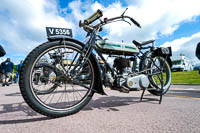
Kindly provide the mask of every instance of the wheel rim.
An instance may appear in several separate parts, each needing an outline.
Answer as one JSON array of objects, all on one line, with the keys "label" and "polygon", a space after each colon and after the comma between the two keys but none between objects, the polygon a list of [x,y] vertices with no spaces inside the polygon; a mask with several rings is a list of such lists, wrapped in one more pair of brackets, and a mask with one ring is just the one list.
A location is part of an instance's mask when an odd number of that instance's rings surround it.
[{"label": "wheel rim", "polygon": [[162,85],[160,79],[163,79],[163,92],[167,91],[170,85],[171,81],[171,74],[169,66],[166,63],[163,58],[159,57],[155,57],[154,59],[155,63],[160,69],[160,70],[154,65],[152,64],[154,63],[151,63],[150,68],[151,68],[150,73],[151,74],[153,75],[149,77],[151,83],[155,88],[155,89],[159,91],[161,89]]},{"label": "wheel rim", "polygon": [[[77,107],[79,105],[83,103],[83,102],[91,93],[94,82],[94,71],[91,63],[89,59],[87,63],[86,63],[84,68],[80,70],[78,76],[75,77],[73,81],[70,81],[70,79],[66,80],[66,75],[70,76],[70,72],[69,67],[72,71],[73,67],[73,64],[68,63],[71,61],[71,63],[76,54],[77,55],[78,55],[74,62],[76,62],[76,61],[80,55],[80,50],[77,48],[70,46],[63,45],[61,46],[55,46],[48,49],[43,52],[37,57],[32,66],[29,75],[30,73],[30,79],[31,79],[29,83],[30,84],[31,92],[36,100],[43,106],[52,110],[70,110]],[[61,72],[62,72],[62,75],[54,70],[51,71],[48,78],[45,79],[46,83],[42,82],[41,77],[45,75],[41,72],[40,79],[38,83],[36,85],[34,82],[35,66],[45,57],[47,63],[51,65],[52,65],[52,60],[56,60],[49,57],[54,53],[58,51],[61,51],[58,53],[62,53],[62,62],[56,65],[54,63],[54,68],[55,68]],[[60,66],[64,65],[65,71],[64,71],[63,67]],[[40,71],[43,71],[43,69],[40,69]],[[42,93],[37,93],[39,92],[44,92]],[[71,68],[70,67],[71,64]]]}]

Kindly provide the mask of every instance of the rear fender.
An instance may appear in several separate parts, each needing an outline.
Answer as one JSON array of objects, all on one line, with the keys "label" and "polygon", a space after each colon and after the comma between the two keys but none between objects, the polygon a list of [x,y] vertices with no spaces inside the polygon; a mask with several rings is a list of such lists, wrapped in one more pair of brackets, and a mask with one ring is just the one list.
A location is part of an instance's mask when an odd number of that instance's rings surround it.
[{"label": "rear fender", "polygon": [[[102,86],[101,75],[100,69],[101,70],[98,62],[96,58],[95,57],[94,53],[91,54],[92,62],[95,62],[94,65],[95,63],[94,67],[96,71],[97,75],[94,76],[97,76],[97,82],[94,86],[93,91],[95,91],[95,92],[100,94],[105,95],[105,93]],[[83,47],[85,46],[83,45],[86,45],[81,42],[77,40],[70,37],[64,36],[51,36],[47,38],[49,39],[48,40],[51,42],[56,41],[60,41],[61,44],[63,40],[64,41],[68,41],[78,44]]]},{"label": "rear fender", "polygon": [[171,52],[171,48],[169,48],[169,54],[163,53],[161,52],[161,48],[157,48],[157,49],[150,51],[146,51],[142,57],[139,64],[139,71],[140,71],[144,70],[146,62],[146,58],[147,59],[146,57],[152,57],[160,56],[166,59],[171,69],[172,65],[172,62],[170,56],[172,55]]},{"label": "rear fender", "polygon": [[156,48],[156,49],[152,51],[152,55],[153,57],[157,56],[161,56],[166,59],[169,65],[170,65],[170,69],[172,66],[172,62],[170,56],[172,56],[172,52],[171,47],[164,48],[160,47],[158,48]]}]

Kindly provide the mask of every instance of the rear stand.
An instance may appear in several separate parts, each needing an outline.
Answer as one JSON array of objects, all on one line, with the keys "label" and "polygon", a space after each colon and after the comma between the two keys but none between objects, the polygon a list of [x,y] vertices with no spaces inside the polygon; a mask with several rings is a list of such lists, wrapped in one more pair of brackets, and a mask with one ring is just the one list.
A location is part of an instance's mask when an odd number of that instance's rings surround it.
[{"label": "rear stand", "polygon": [[[162,101],[162,97],[163,93],[162,95],[163,91],[164,84],[163,81],[163,73],[161,73],[161,78],[159,77],[160,82],[161,84],[160,95],[160,99],[158,100],[159,102],[160,105]],[[144,93],[147,88],[143,88],[143,91],[141,96],[140,101],[142,101],[144,94]]]},{"label": "rear stand", "polygon": [[[163,82],[161,80],[161,84],[160,95],[160,99],[158,99],[159,103],[160,105],[162,101],[162,97],[163,87]],[[140,101],[142,101],[144,94],[144,93],[147,88],[143,88],[143,90],[142,94],[140,98]]]}]

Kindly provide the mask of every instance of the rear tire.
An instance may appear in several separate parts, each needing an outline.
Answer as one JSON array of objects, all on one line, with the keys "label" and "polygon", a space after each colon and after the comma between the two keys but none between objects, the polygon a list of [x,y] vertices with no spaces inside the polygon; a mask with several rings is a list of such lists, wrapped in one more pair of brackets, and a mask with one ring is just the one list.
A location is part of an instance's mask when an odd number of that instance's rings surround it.
[{"label": "rear tire", "polygon": [[[166,94],[169,89],[171,85],[171,69],[166,59],[160,56],[157,56],[153,58],[153,59],[157,58],[158,62],[160,62],[162,65],[159,66],[162,66],[163,64],[164,68],[164,73],[165,73],[163,78],[164,80],[164,84],[162,93],[161,91],[161,83],[156,82],[156,81],[153,76],[149,76],[150,84],[148,88],[148,91],[152,94],[158,96]],[[151,57],[151,52],[147,51],[145,54],[145,56],[141,59],[139,69],[141,71],[147,69],[151,69],[153,67],[151,62],[149,58]],[[148,73],[151,73],[151,71],[148,71]]]},{"label": "rear tire", "polygon": [[[155,57],[154,60],[156,59],[159,64],[157,64],[159,68],[163,70],[160,74],[152,75],[154,76],[149,76],[149,79],[152,87],[156,89],[148,90],[151,94],[158,96],[163,95],[169,90],[171,83],[171,70],[168,63],[167,62],[163,57],[157,56],[159,57]],[[150,73],[155,73],[159,72],[158,68],[156,68],[152,63],[149,68],[154,69],[153,71],[152,69]],[[163,90],[161,90],[162,84],[160,80],[162,78],[163,80]]]},{"label": "rear tire", "polygon": [[[73,66],[72,61],[75,56],[76,52],[78,56],[80,56],[80,52],[83,47],[78,44],[67,41],[60,43],[60,41],[53,42],[48,42],[40,45],[33,50],[26,58],[22,66],[22,70],[20,74],[20,78],[19,83],[21,92],[24,99],[27,104],[35,111],[46,116],[55,118],[70,115],[75,113],[82,109],[91,99],[94,93],[93,88],[97,81],[97,76],[95,75],[96,71],[94,62],[93,58],[89,58],[86,64],[87,70],[82,70],[83,68],[80,69],[80,72],[77,77],[72,80],[64,75],[68,75],[70,66],[71,65],[71,69]],[[47,59],[47,63],[51,64],[53,60],[51,59],[50,54],[53,54],[59,51],[63,54],[57,53],[62,55],[55,58],[62,58],[62,63],[55,65],[57,69],[61,69],[59,70],[66,74],[55,74],[53,75],[55,79],[51,81],[51,76],[49,76],[49,80],[44,85],[41,81],[40,84],[49,87],[50,86],[54,86],[54,90],[50,92],[42,94],[38,94],[35,90],[38,84],[34,84],[33,79],[34,68],[39,61],[40,63],[43,59]],[[80,78],[85,76],[85,71],[90,74],[87,77],[87,81],[84,82],[84,80],[79,82]],[[66,71],[60,68],[63,64]],[[48,101],[48,96],[52,98]],[[71,59],[71,63],[70,65],[69,63]],[[39,87],[36,89],[40,89]],[[76,59],[75,62],[76,65]],[[68,73],[65,72],[68,71]],[[84,73],[81,72],[84,71]]]}]

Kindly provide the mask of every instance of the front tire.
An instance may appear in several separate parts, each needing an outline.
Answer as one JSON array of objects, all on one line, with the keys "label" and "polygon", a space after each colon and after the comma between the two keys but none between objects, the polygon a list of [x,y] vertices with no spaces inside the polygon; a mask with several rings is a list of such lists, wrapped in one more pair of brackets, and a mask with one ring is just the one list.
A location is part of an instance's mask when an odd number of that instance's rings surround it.
[{"label": "front tire", "polygon": [[[49,117],[60,117],[70,115],[75,113],[82,109],[91,99],[94,93],[93,88],[97,81],[97,77],[95,75],[96,71],[94,67],[94,61],[90,57],[84,66],[84,68],[77,67],[79,70],[78,74],[71,81],[72,74],[71,76],[69,71],[73,69],[75,64],[78,63],[78,57],[80,57],[80,53],[82,48],[83,47],[73,42],[65,41],[61,42],[59,41],[54,42],[48,42],[40,45],[33,50],[26,58],[22,66],[22,70],[20,74],[20,79],[19,83],[21,92],[23,97],[25,101],[32,109],[41,114],[45,115]],[[50,65],[48,66],[53,66],[59,69],[59,73],[52,70],[50,75],[44,80],[45,84],[41,81],[39,81],[35,84],[33,75],[36,69],[42,76],[42,68],[40,72],[37,68],[37,64],[42,64],[40,63],[44,61]],[[54,89],[42,94],[37,92],[46,92],[48,91],[42,91],[45,87],[54,88]],[[79,82],[80,78],[85,76],[85,73],[87,73],[87,82],[83,79]],[[74,63],[72,60],[75,58]]]}]

